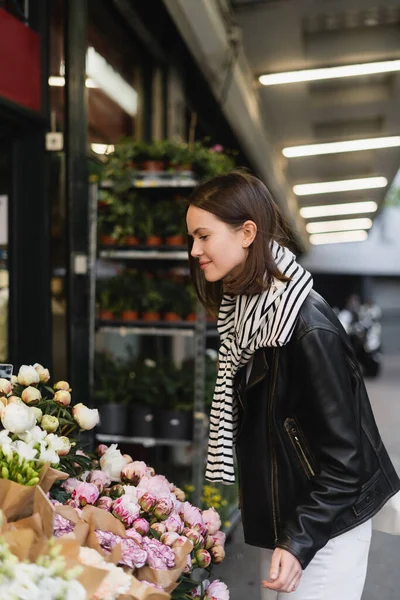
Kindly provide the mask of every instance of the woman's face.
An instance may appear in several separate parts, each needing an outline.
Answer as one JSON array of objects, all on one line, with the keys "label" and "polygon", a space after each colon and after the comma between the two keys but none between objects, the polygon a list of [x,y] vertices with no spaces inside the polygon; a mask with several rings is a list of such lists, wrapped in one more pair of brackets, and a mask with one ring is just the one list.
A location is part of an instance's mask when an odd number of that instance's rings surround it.
[{"label": "woman's face", "polygon": [[207,281],[212,282],[222,280],[244,264],[248,251],[247,247],[250,243],[243,228],[233,229],[210,212],[204,210],[194,206],[190,206],[186,217],[188,233],[193,239],[192,256],[197,259]]}]

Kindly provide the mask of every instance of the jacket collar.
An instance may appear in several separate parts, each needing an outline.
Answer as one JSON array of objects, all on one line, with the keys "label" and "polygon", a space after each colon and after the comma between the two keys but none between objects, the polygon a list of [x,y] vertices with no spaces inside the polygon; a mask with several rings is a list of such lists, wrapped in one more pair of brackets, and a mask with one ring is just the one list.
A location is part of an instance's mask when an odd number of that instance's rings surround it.
[{"label": "jacket collar", "polygon": [[269,367],[266,354],[267,352],[265,348],[263,348],[256,351],[253,358],[253,363],[249,379],[245,387],[247,391],[249,389],[253,386],[260,381],[265,378],[269,370]]}]

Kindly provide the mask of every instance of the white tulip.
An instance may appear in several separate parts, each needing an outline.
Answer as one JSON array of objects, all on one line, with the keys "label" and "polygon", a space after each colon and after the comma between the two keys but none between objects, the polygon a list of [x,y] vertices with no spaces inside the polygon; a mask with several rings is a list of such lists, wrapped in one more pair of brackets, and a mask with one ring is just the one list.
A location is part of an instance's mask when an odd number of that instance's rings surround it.
[{"label": "white tulip", "polygon": [[11,392],[12,386],[11,382],[8,380],[4,378],[0,378],[0,395],[2,395],[6,396]]},{"label": "white tulip", "polygon": [[23,401],[27,404],[35,403],[41,400],[42,397],[40,391],[36,388],[32,386],[27,386],[22,392],[21,396]]},{"label": "white tulip", "polygon": [[97,409],[90,409],[81,402],[73,407],[72,412],[74,418],[78,424],[81,429],[86,430],[90,430],[94,428],[98,424],[100,420],[99,413]]},{"label": "white tulip", "polygon": [[22,441],[18,440],[19,441],[15,441],[11,444],[11,448],[20,456],[27,460],[33,460],[36,456],[38,451],[33,448],[33,442],[28,443],[28,444]]},{"label": "white tulip", "polygon": [[60,459],[58,455],[53,449],[49,448],[48,448],[41,451],[39,458],[40,461],[45,462],[56,465],[60,463]]},{"label": "white tulip", "polygon": [[109,476],[112,481],[121,481],[121,472],[123,468],[129,461],[125,458],[122,455],[116,444],[112,444],[105,453],[101,456],[100,461],[100,465],[102,470]]},{"label": "white tulip", "polygon": [[[19,439],[23,440],[24,442],[28,443],[32,441],[35,443],[40,442],[47,436],[47,432],[41,429],[39,426],[35,425],[34,427],[27,431],[25,431],[21,434],[18,435]],[[33,411],[36,409],[32,408],[31,410]]]},{"label": "white tulip", "polygon": [[25,386],[29,386],[32,384],[40,382],[40,378],[38,373],[34,367],[26,365],[22,365],[19,370],[17,378],[20,385]]},{"label": "white tulip", "polygon": [[27,405],[20,405],[14,402],[7,405],[2,412],[1,419],[4,428],[15,434],[23,433],[36,425],[36,418],[32,410]]},{"label": "white tulip", "polygon": [[0,433],[0,446],[4,444],[11,444],[12,440],[9,436],[9,431],[7,430],[1,430]]},{"label": "white tulip", "polygon": [[40,382],[45,383],[49,382],[50,377],[50,373],[48,369],[44,368],[41,364],[37,363],[36,362],[33,366],[39,375],[40,381]]}]

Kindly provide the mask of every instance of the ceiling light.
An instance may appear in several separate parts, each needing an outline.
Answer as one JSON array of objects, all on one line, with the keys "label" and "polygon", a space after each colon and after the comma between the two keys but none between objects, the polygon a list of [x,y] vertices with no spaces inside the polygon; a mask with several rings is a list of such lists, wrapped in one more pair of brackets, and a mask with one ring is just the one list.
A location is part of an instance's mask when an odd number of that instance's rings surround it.
[{"label": "ceiling light", "polygon": [[128,114],[133,117],[137,114],[138,99],[138,95],[134,88],[127,83],[113,68],[93,47],[89,47],[87,51],[86,60],[86,73],[102,90]]},{"label": "ceiling light", "polygon": [[[65,85],[65,77],[63,76],[50,76],[48,80],[48,84],[52,87],[64,87]],[[98,86],[92,79],[88,78],[87,77],[85,84],[87,88],[98,88]]]},{"label": "ceiling light", "polygon": [[316,245],[337,243],[354,242],[358,242],[365,241],[368,237],[368,233],[364,230],[358,230],[356,231],[347,231],[331,233],[317,234],[311,235],[309,239],[311,244]]},{"label": "ceiling light", "polygon": [[400,136],[391,136],[389,137],[385,137],[365,139],[354,140],[335,142],[287,147],[282,150],[283,156],[290,158],[338,153],[351,152],[400,146]]},{"label": "ceiling light", "polygon": [[110,145],[97,143],[91,143],[91,148],[95,153],[100,154],[109,154],[113,152],[114,152],[114,145]]},{"label": "ceiling light", "polygon": [[260,83],[264,85],[275,85],[289,83],[303,82],[327,79],[331,79],[345,77],[357,76],[400,71],[400,60],[390,60],[371,63],[356,64],[314,69],[309,69],[296,71],[277,73],[262,75],[259,78]]},{"label": "ceiling light", "polygon": [[328,216],[345,215],[354,214],[371,213],[376,211],[378,207],[377,203],[372,201],[365,201],[363,202],[359,202],[338,204],[314,206],[304,207],[300,209],[300,213],[303,218],[315,218]]},{"label": "ceiling light", "polygon": [[363,229],[367,229],[371,228],[372,224],[372,220],[369,218],[356,218],[352,219],[346,219],[342,220],[311,222],[306,225],[307,231],[312,234],[329,232],[342,231],[347,231]]},{"label": "ceiling light", "polygon": [[324,182],[311,183],[296,185],[292,188],[294,193],[299,196],[306,195],[310,195],[348,191],[381,188],[386,187],[388,180],[384,177],[369,177],[365,178]]}]

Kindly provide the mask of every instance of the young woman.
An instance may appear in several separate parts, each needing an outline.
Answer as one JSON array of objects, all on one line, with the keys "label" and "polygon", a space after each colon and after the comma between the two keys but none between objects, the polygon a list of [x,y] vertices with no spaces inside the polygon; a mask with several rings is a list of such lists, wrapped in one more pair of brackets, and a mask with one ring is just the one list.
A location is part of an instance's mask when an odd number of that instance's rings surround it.
[{"label": "young woman", "polygon": [[283,599],[283,592],[290,592],[295,600],[359,600],[364,586],[371,534],[371,518],[400,487],[400,482],[380,438],[360,371],[345,333],[331,308],[314,290],[311,275],[299,265],[289,248],[290,238],[282,217],[268,191],[261,181],[246,172],[236,171],[201,184],[191,196],[187,213],[190,264],[194,285],[200,300],[206,308],[218,314],[218,329],[220,334],[219,367],[211,413],[206,478],[212,482],[234,483],[234,446],[236,450],[243,527],[246,542],[262,548],[264,599]]}]

